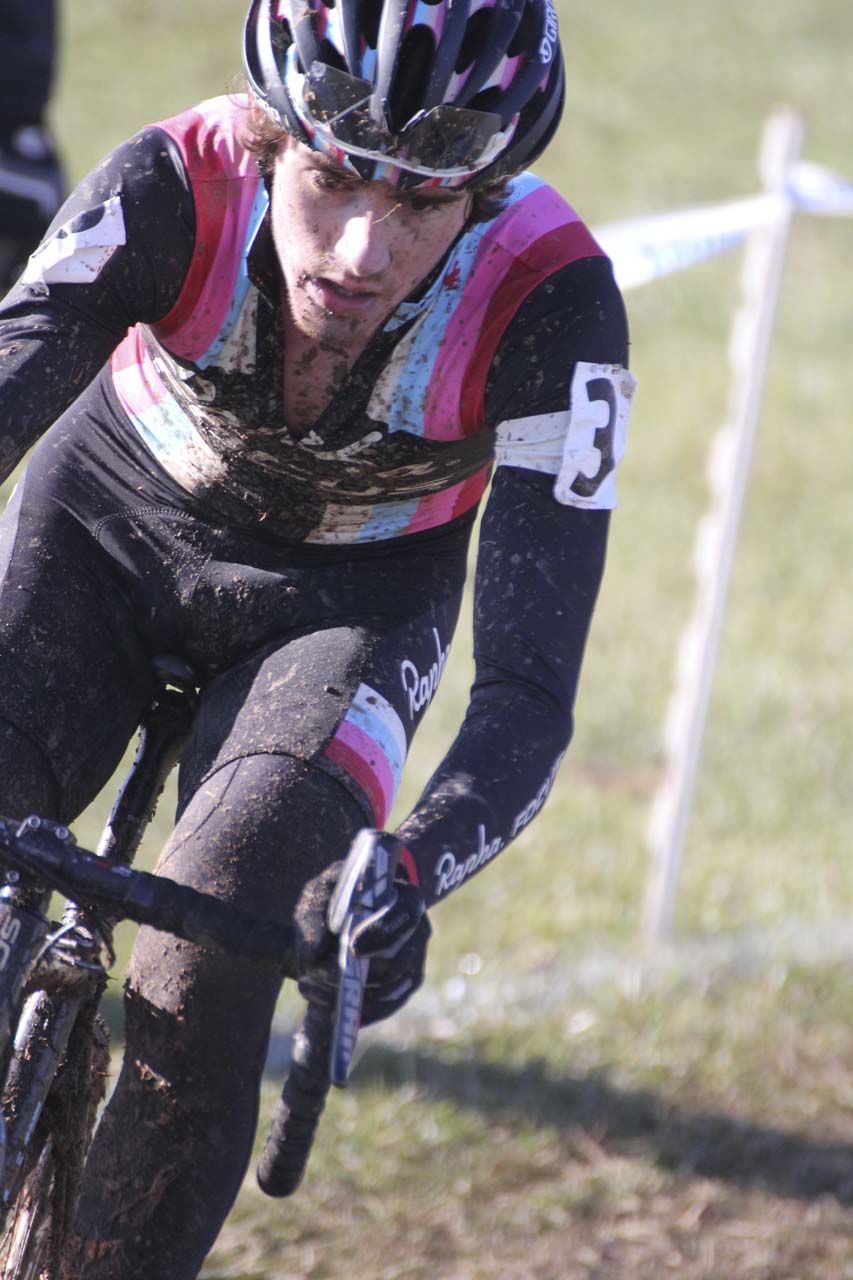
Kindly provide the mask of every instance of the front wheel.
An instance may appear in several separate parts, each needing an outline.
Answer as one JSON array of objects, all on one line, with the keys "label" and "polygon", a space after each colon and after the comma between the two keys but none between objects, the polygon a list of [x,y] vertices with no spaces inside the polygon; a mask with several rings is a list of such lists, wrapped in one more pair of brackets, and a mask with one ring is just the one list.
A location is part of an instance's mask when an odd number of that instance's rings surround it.
[{"label": "front wheel", "polygon": [[36,1280],[53,1274],[50,1265],[54,1193],[56,1184],[56,1155],[53,1140],[49,1138],[43,1144],[8,1216],[4,1237],[0,1246],[0,1274],[4,1280]]},{"label": "front wheel", "polygon": [[[53,1081],[33,1133],[22,1154],[22,1165],[8,1210],[0,1244],[0,1277],[4,1280],[53,1280],[58,1277],[61,1259],[73,1223],[82,1172],[100,1105],[104,1096],[109,1064],[109,1047],[107,1031],[95,1013],[96,999],[79,1009],[62,1064]],[[16,1057],[36,1056],[36,1044],[16,1047]]]}]

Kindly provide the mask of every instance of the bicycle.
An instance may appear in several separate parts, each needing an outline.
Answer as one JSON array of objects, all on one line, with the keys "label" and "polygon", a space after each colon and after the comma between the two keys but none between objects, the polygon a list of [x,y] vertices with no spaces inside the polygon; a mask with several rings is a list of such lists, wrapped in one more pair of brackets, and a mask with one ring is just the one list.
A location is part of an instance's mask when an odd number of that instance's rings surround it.
[{"label": "bicycle", "polygon": [[[52,1280],[58,1272],[97,1115],[105,1093],[109,1053],[108,1034],[97,1009],[115,958],[111,942],[114,926],[125,918],[196,942],[279,962],[287,973],[298,940],[295,927],[261,919],[188,887],[130,867],[166,780],[179,757],[192,720],[197,694],[194,673],[180,661],[164,657],[155,664],[159,691],[141,722],[138,750],[95,852],[80,848],[68,828],[32,815],[19,823],[0,817],[0,869],[7,877],[0,896],[0,1077],[5,1082],[0,1117],[0,1265],[7,1280]],[[329,907],[330,928],[340,936],[338,1007],[332,1012],[309,1004],[293,1042],[292,1061],[257,1170],[259,1186],[270,1196],[290,1196],[300,1184],[330,1085],[345,1086],[358,1030],[368,962],[355,958],[349,943],[352,930],[393,895],[394,853],[378,832],[364,832],[352,849]],[[68,899],[61,921],[52,925],[45,915],[54,890]]]}]

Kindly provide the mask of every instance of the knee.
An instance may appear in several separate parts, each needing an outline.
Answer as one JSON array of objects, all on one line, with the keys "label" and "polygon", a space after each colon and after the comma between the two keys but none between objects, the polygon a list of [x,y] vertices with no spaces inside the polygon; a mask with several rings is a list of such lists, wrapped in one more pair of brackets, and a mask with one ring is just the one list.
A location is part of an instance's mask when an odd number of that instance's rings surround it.
[{"label": "knee", "polygon": [[0,719],[0,813],[9,818],[22,817],[35,813],[48,818],[61,819],[69,816],[60,813],[59,788],[49,759],[37,743],[10,721]]},{"label": "knee", "polygon": [[295,905],[304,882],[326,866],[344,856],[356,831],[368,824],[364,811],[344,783],[316,765],[284,754],[258,753],[229,761],[190,788],[182,781],[178,823],[161,860],[160,870],[173,877],[215,893],[257,914],[287,918]]}]

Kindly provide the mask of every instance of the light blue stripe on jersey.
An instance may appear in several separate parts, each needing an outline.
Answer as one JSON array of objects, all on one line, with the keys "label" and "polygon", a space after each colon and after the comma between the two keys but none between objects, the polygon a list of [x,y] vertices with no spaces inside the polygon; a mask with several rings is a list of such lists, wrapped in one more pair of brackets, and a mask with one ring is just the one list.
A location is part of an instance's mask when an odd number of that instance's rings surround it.
[{"label": "light blue stripe on jersey", "polygon": [[394,779],[395,790],[399,785],[407,750],[405,730],[397,713],[382,695],[366,685],[361,685],[357,691],[355,697],[344,718],[361,730],[376,743],[386,759]]},{"label": "light blue stripe on jersey", "polygon": [[[426,305],[410,333],[402,340],[377,382],[374,393],[382,407],[382,416],[386,418],[390,432],[404,430],[412,434],[424,435],[424,416],[425,402],[445,331],[471,273],[484,228],[476,227],[463,238],[425,300],[411,304],[402,304],[386,327],[395,327]],[[448,275],[459,271],[453,287],[446,287],[445,282]]]},{"label": "light blue stripe on jersey", "polygon": [[[426,399],[444,336],[471,277],[473,266],[484,237],[492,223],[477,223],[460,239],[441,274],[424,298],[412,303],[403,303],[386,324],[386,330],[392,330],[419,312],[423,313],[400,345],[378,380],[373,393],[382,411],[376,415],[388,423],[389,432],[403,430],[424,436]],[[525,173],[514,180],[512,188],[513,202],[523,199],[544,184],[531,174]],[[456,276],[450,287],[445,283],[450,275]]]},{"label": "light blue stripe on jersey", "polygon": [[196,428],[186,413],[173,400],[166,400],[160,403],[147,406],[142,412],[126,410],[135,428],[155,457],[160,459],[163,455],[179,451],[198,439]]},{"label": "light blue stripe on jersey", "polygon": [[405,529],[419,508],[419,500],[415,499],[407,502],[377,504],[372,509],[368,519],[359,530],[358,541],[389,537]]}]

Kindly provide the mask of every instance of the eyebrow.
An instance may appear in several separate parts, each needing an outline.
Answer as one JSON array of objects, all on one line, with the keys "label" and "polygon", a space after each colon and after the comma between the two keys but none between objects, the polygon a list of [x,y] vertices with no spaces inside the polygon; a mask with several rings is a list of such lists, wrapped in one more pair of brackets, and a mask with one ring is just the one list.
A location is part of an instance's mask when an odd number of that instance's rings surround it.
[{"label": "eyebrow", "polygon": [[314,168],[342,178],[348,178],[354,181],[363,181],[358,174],[318,152],[312,151],[308,163]]},{"label": "eyebrow", "polygon": [[[423,187],[419,186],[396,192],[397,198],[401,201],[416,199],[434,200],[436,204],[452,205],[460,202],[468,193],[463,190],[438,186],[434,187]],[[363,178],[358,173],[339,164],[321,152],[312,150],[308,163],[316,170],[356,183],[363,182],[367,184],[369,180]]]}]

